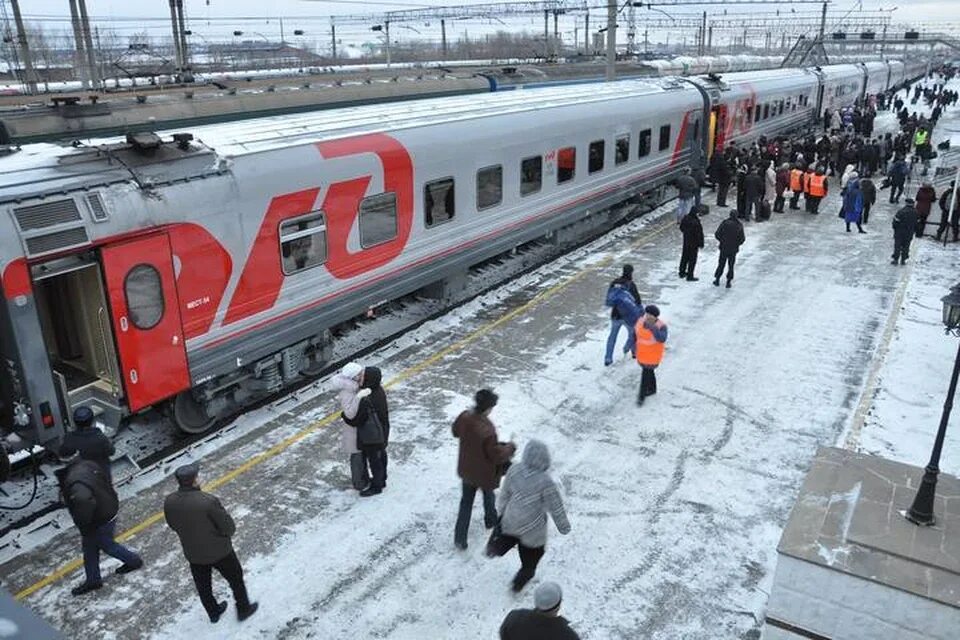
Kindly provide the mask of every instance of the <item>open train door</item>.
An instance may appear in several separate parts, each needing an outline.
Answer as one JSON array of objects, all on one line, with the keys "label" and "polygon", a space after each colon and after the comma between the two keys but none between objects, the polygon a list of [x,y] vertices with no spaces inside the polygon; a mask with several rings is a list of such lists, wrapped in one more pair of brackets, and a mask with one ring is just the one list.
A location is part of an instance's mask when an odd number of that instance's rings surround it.
[{"label": "open train door", "polygon": [[128,406],[131,411],[138,411],[189,388],[190,382],[170,242],[166,233],[159,233],[148,237],[108,246],[100,251],[112,314],[112,319]]}]

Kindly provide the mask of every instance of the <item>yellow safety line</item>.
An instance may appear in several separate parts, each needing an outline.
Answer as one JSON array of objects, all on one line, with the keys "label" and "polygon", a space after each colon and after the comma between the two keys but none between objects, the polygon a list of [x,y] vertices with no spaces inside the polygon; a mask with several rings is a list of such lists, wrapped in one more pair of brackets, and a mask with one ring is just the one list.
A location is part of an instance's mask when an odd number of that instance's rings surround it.
[{"label": "yellow safety line", "polygon": [[[614,259],[612,254],[539,294],[523,305],[518,307],[494,321],[477,329],[460,340],[444,348],[425,360],[404,370],[384,385],[386,389],[397,385],[436,363],[445,357],[460,350],[496,328],[545,302],[590,272],[604,267]],[[212,490],[230,482],[262,463],[278,455],[293,445],[336,420],[340,414],[338,410],[318,420],[236,468],[204,485],[203,489]],[[83,565],[82,558],[76,558],[33,584],[15,594],[16,601],[22,600],[39,590],[58,581]],[[164,512],[157,512],[118,535],[116,539],[122,542],[164,520]],[[671,222],[643,236],[633,243],[634,247],[653,238],[676,225]]]}]

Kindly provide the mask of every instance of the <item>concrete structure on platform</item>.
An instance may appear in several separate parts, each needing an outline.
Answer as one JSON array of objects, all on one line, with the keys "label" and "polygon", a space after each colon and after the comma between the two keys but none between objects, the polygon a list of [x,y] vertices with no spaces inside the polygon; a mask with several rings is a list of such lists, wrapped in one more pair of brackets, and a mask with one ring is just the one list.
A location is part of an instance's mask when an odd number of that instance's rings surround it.
[{"label": "concrete structure on platform", "polygon": [[778,562],[763,631],[764,640],[835,639],[908,640],[957,638],[960,616],[960,479],[945,474],[940,475],[935,508],[937,523],[932,527],[917,527],[901,515],[909,508],[924,469],[836,448],[821,448],[806,478],[778,546]]}]

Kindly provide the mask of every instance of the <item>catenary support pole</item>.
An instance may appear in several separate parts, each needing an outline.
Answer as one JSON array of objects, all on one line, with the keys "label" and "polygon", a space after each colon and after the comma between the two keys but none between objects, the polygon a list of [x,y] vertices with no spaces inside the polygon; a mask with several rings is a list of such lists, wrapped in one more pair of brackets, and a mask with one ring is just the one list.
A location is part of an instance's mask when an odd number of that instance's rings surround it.
[{"label": "catenary support pole", "polygon": [[335,22],[333,17],[331,17],[330,22],[331,29],[332,59],[335,61],[337,58],[337,52],[336,29]]},{"label": "catenary support pole", "polygon": [[87,90],[89,86],[90,71],[87,65],[80,19],[76,0],[70,0],[69,3],[71,15],[71,21],[75,44],[75,50],[74,63],[81,82],[82,89]]},{"label": "catenary support pole", "polygon": [[175,56],[175,62],[178,76],[182,72],[183,66],[183,60],[181,48],[181,42],[179,34],[179,22],[177,16],[176,0],[169,0],[169,6],[171,18],[172,37]]},{"label": "catenary support pole", "polygon": [[616,40],[617,0],[608,0],[607,6],[606,57],[606,67],[605,80],[609,82],[616,79]]},{"label": "catenary support pole", "polygon": [[32,59],[27,36],[24,25],[19,5],[19,0],[11,0],[17,32],[17,39],[23,62],[24,70],[24,81],[28,92],[31,96],[37,92],[36,75],[32,62]]},{"label": "catenary support pole", "polygon": [[446,31],[445,19],[441,19],[441,35],[442,55],[442,59],[446,60],[448,56],[448,49]]},{"label": "catenary support pole", "polygon": [[182,82],[188,82],[192,81],[192,75],[190,72],[191,65],[190,64],[189,52],[186,39],[185,17],[184,13],[183,0],[176,0],[177,4],[178,21],[180,42],[180,46],[182,61],[182,70],[180,80]]}]

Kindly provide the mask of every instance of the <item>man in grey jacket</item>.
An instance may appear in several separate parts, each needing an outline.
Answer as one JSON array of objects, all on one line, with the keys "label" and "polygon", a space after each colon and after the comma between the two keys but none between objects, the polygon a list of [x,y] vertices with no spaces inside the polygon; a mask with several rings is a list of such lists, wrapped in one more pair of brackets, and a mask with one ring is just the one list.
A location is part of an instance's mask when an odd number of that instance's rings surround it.
[{"label": "man in grey jacket", "polygon": [[179,490],[167,496],[164,506],[164,514],[168,525],[178,534],[191,570],[200,599],[212,622],[216,624],[227,607],[226,601],[217,601],[213,595],[211,579],[214,567],[226,579],[232,590],[236,602],[238,619],[242,621],[250,617],[258,609],[258,604],[249,602],[243,578],[243,571],[232,545],[231,538],[235,532],[235,523],[216,497],[201,490],[198,483],[199,464],[193,463],[176,468],[175,475],[179,485]]},{"label": "man in grey jacket", "polygon": [[512,465],[506,474],[499,499],[499,511],[501,515],[501,528],[503,536],[511,545],[517,545],[522,566],[513,579],[512,588],[518,593],[534,575],[539,562],[544,555],[547,535],[547,514],[549,513],[560,533],[565,535],[571,530],[560,494],[554,481],[548,473],[551,461],[548,447],[542,441],[532,440],[525,445],[521,463]]}]

